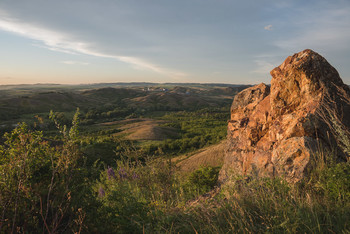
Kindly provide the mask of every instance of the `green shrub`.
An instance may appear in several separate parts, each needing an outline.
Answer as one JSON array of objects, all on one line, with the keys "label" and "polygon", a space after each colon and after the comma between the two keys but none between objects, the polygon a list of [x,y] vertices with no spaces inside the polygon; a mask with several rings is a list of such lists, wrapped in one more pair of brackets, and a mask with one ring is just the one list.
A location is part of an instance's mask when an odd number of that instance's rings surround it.
[{"label": "green shrub", "polygon": [[338,163],[332,167],[325,169],[321,172],[319,180],[317,184],[318,189],[322,191],[326,197],[335,201],[344,202],[350,202],[350,163]]},{"label": "green shrub", "polygon": [[78,112],[73,120],[72,127],[68,130],[64,127],[60,128],[62,135],[62,145],[53,147],[47,140],[44,140],[42,133],[38,131],[30,131],[26,125],[22,124],[15,129],[10,133],[5,134],[5,144],[0,147],[0,211],[2,216],[0,224],[0,231],[6,233],[39,233],[37,232],[60,233],[68,231],[66,230],[76,231],[82,228],[86,217],[86,212],[90,209],[87,203],[93,208],[93,197],[84,176],[86,173],[86,169],[80,166],[82,159],[75,142],[77,131]]},{"label": "green shrub", "polygon": [[196,170],[189,175],[189,183],[202,192],[206,192],[213,188],[217,184],[219,169],[218,167],[214,167],[208,166],[210,167],[200,167],[202,168]]}]

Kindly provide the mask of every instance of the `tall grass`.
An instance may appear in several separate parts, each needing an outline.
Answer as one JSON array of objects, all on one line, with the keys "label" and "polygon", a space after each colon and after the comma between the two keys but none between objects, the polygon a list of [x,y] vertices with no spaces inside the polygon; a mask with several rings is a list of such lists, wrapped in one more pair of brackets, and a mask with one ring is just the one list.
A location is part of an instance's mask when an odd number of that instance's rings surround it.
[{"label": "tall grass", "polygon": [[335,101],[335,98],[330,95],[329,93],[325,93],[321,108],[318,109],[318,114],[325,123],[332,134],[335,138],[335,142],[345,154],[344,157],[344,161],[349,161],[350,153],[350,131],[346,125],[344,124],[344,120],[350,124],[350,122],[346,119],[350,117],[344,115],[344,111],[350,111],[349,107],[350,105],[350,98],[349,94],[345,89],[334,84],[334,89],[337,90],[338,100]]},{"label": "tall grass", "polygon": [[[163,161],[151,161],[140,164],[120,161],[115,169],[108,168],[101,176],[100,182],[95,187],[97,193],[103,188],[103,194],[100,193],[99,198],[102,203],[100,211],[107,219],[110,226],[106,230],[118,230],[118,232],[175,233],[316,233],[350,233],[350,163],[331,164],[319,161],[320,165],[316,165],[314,170],[309,177],[295,184],[289,184],[282,178],[237,177],[233,176],[220,188],[208,193],[213,187],[212,180],[217,178],[212,169],[201,168],[187,177],[180,177],[176,172],[175,168]],[[211,184],[210,190],[205,187]]]}]

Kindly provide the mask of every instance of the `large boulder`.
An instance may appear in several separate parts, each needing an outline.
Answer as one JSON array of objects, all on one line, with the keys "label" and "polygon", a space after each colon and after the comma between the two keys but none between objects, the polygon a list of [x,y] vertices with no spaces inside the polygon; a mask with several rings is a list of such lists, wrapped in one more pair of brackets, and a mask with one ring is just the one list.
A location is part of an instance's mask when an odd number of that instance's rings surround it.
[{"label": "large boulder", "polygon": [[304,177],[311,166],[314,158],[327,151],[331,151],[335,161],[348,161],[350,146],[349,138],[350,118],[350,91],[348,86],[343,83],[337,71],[321,56],[315,52],[308,49],[287,58],[282,64],[271,71],[272,78],[271,87],[261,84],[246,89],[236,95],[231,107],[231,118],[228,124],[228,143],[223,166],[220,172],[219,180],[223,182],[231,173],[243,175],[272,176],[282,176],[294,183]]}]

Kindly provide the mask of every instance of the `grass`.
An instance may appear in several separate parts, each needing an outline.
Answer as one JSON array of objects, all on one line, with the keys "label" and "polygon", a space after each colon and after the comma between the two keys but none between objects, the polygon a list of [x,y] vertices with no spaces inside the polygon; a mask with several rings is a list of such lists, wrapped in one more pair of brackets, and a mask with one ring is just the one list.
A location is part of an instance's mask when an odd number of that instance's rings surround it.
[{"label": "grass", "polygon": [[[343,164],[337,169],[330,167],[319,172],[319,177],[312,182],[307,180],[297,184],[289,184],[281,178],[270,179],[249,177],[250,178],[233,177],[223,186],[210,192],[204,185],[213,179],[213,175],[200,173],[208,173],[212,170],[195,171],[186,177],[178,177],[175,171],[163,169],[169,168],[169,164],[164,164],[158,161],[139,167],[130,168],[124,164],[119,164],[115,171],[125,170],[127,175],[137,172],[140,177],[135,180],[121,177],[111,180],[106,172],[101,181],[107,194],[103,198],[105,206],[109,207],[109,199],[115,200],[121,198],[109,196],[116,190],[126,193],[117,196],[130,196],[126,204],[116,204],[124,209],[139,209],[139,216],[133,216],[127,225],[118,227],[121,233],[130,231],[152,233],[350,233],[350,205],[349,194],[350,188],[343,185],[349,185],[349,174],[345,174],[350,168],[349,164]],[[335,191],[339,191],[346,196],[337,197]],[[198,182],[194,178],[204,178],[204,183]],[[134,230],[129,229],[129,225],[134,225]],[[336,178],[332,181],[327,177]],[[112,226],[116,227],[112,222]]]},{"label": "grass", "polygon": [[221,167],[223,164],[225,146],[226,141],[223,141],[218,144],[210,146],[188,155],[182,155],[174,158],[173,161],[175,162],[181,173],[188,173],[192,172],[201,167],[206,167],[210,166],[215,167]]}]

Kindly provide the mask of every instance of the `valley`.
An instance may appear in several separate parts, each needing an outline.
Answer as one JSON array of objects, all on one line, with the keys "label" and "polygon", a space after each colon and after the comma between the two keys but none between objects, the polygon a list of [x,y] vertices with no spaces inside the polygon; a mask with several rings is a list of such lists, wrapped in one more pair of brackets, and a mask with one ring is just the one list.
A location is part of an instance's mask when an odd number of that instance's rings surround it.
[{"label": "valley", "polygon": [[11,130],[24,121],[31,129],[42,131],[45,137],[57,140],[56,128],[49,118],[50,111],[52,111],[60,125],[70,127],[74,113],[79,109],[79,134],[81,138],[81,149],[87,157],[87,161],[91,164],[97,160],[107,164],[104,166],[113,166],[117,149],[126,144],[135,149],[139,150],[144,155],[160,157],[166,155],[174,157],[185,153],[189,153],[210,145],[218,143],[226,137],[226,122],[229,117],[228,113],[234,94],[250,86],[244,85],[214,84],[187,84],[117,83],[115,84],[101,84],[66,86],[60,85],[36,85],[0,86],[0,130],[2,134]]}]

